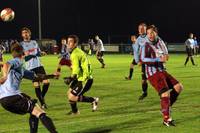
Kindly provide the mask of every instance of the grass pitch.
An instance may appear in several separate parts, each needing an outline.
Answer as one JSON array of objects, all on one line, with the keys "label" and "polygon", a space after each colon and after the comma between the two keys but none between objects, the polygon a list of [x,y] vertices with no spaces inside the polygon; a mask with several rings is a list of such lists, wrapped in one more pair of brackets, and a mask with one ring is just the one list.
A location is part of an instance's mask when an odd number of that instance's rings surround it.
[{"label": "grass pitch", "polygon": [[[184,85],[184,89],[178,100],[174,105],[172,109],[172,116],[176,121],[177,127],[164,127],[162,124],[162,117],[160,111],[160,107],[159,98],[155,90],[154,90],[149,83],[148,92],[148,97],[141,102],[138,102],[138,98],[141,93],[141,77],[140,68],[137,66],[135,67],[133,79],[129,81],[127,81],[123,78],[128,75],[129,69],[129,65],[132,60],[132,55],[105,55],[106,69],[101,69],[99,63],[94,56],[89,57],[92,64],[93,70],[94,83],[90,91],[84,95],[92,96],[96,96],[100,98],[99,108],[97,112],[91,112],[91,104],[77,103],[81,114],[78,116],[69,116],[65,114],[70,110],[66,94],[68,88],[64,83],[62,77],[69,75],[71,71],[66,67],[62,67],[62,74],[60,80],[51,80],[51,84],[48,92],[46,96],[46,102],[48,105],[47,113],[54,121],[59,133],[139,133],[196,133],[200,132],[200,85],[199,87],[200,77],[200,58],[196,56],[195,61],[199,66],[192,66],[190,62],[189,62],[187,67],[184,67],[185,55],[179,54],[171,54],[168,62],[166,66],[168,72],[174,76]],[[28,119],[29,115],[28,114],[23,116],[12,114],[6,111],[0,106],[0,133],[28,133],[29,131]],[[41,58],[47,72],[48,73],[53,73],[56,69],[58,61],[57,56],[49,55]],[[23,80],[21,86],[22,91],[35,98],[35,92],[31,82],[27,80]],[[47,131],[40,122],[38,132],[41,133],[47,133]],[[9,55],[5,55],[5,60],[12,57]]]}]

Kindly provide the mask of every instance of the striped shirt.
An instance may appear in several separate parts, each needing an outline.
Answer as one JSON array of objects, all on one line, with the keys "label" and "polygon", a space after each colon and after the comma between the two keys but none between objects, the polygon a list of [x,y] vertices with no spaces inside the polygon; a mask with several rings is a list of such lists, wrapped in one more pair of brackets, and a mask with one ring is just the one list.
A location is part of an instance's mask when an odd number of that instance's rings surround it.
[{"label": "striped shirt", "polygon": [[153,76],[156,72],[160,72],[164,71],[163,62],[160,62],[160,57],[164,55],[167,55],[168,53],[168,51],[164,42],[159,38],[158,39],[155,43],[151,42],[148,42],[144,45],[145,46],[141,48],[141,54],[140,58],[143,64],[145,64],[145,73],[147,78]]}]

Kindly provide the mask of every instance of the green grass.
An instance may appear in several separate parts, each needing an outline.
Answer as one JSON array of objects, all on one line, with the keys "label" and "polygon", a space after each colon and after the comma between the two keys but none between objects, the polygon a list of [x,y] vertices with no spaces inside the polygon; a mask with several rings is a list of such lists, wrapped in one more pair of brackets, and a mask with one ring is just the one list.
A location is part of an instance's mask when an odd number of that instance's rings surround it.
[{"label": "green grass", "polygon": [[[138,102],[138,98],[141,93],[141,76],[140,69],[137,65],[135,68],[133,80],[129,81],[124,80],[124,76],[128,75],[129,65],[133,57],[129,55],[105,55],[106,69],[101,69],[99,64],[94,56],[90,58],[93,68],[94,83],[90,91],[85,95],[92,96],[98,96],[100,99],[99,110],[96,112],[91,112],[91,104],[78,103],[78,106],[81,113],[79,116],[69,116],[65,114],[70,110],[66,95],[68,88],[63,82],[62,77],[70,74],[69,68],[65,67],[62,68],[62,74],[60,80],[51,80],[51,85],[46,97],[46,101],[48,105],[48,110],[45,110],[53,120],[57,128],[60,133],[106,133],[110,132],[115,133],[187,133],[196,133],[200,132],[200,88],[199,84],[200,80],[200,66],[191,66],[191,62],[189,62],[187,67],[182,66],[185,59],[185,55],[177,54],[172,54],[168,63],[167,64],[167,70],[181,82],[184,86],[184,90],[176,103],[173,107],[172,114],[173,118],[176,120],[177,126],[169,128],[162,126],[162,117],[160,113],[160,107],[159,98],[155,90],[149,85],[148,91],[149,93],[147,98],[143,102]],[[13,114],[7,112],[0,106],[0,133],[29,133],[28,119],[29,115],[22,116]],[[50,56],[42,57],[42,61],[48,73],[51,73],[55,71],[58,61],[57,56]],[[27,80],[23,80],[21,85],[22,91],[35,98],[35,94],[31,82]],[[39,133],[46,133],[47,131],[40,122],[39,129]],[[195,61],[200,64],[199,58],[196,56]],[[5,55],[5,59],[12,58],[8,55]]]}]

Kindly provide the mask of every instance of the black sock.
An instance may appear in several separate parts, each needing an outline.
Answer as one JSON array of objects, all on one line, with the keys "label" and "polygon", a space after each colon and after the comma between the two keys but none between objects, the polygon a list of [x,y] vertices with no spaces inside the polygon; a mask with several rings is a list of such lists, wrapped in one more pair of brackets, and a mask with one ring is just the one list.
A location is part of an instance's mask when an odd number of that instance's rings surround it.
[{"label": "black sock", "polygon": [[192,55],[190,58],[193,65],[195,65]]},{"label": "black sock", "polygon": [[148,86],[147,82],[143,82],[142,85],[143,94],[147,94],[147,90]]},{"label": "black sock", "polygon": [[174,88],[170,93],[170,105],[172,106],[175,102],[176,101],[179,94]]},{"label": "black sock", "polygon": [[61,72],[61,68],[57,68],[57,72]]},{"label": "black sock", "polygon": [[104,65],[104,61],[101,57],[101,59],[98,59],[101,64]]},{"label": "black sock", "polygon": [[77,103],[73,101],[68,100],[70,101],[68,102],[70,103],[71,109],[73,113],[77,113],[78,109],[77,107]]},{"label": "black sock", "polygon": [[184,65],[186,65],[189,59],[189,57],[187,57],[185,62]]},{"label": "black sock", "polygon": [[133,68],[130,68],[129,74],[129,78],[132,78],[133,70]]},{"label": "black sock", "polygon": [[42,96],[44,99],[46,92],[47,94],[48,89],[50,84],[48,83],[44,83],[46,84],[43,84]]},{"label": "black sock", "polygon": [[35,91],[36,95],[42,106],[43,103],[44,105],[44,100],[42,96],[42,93],[40,87],[41,86],[37,87],[36,86]]},{"label": "black sock", "polygon": [[83,96],[79,96],[78,101],[83,102],[87,102],[92,103],[95,99],[92,97]]},{"label": "black sock", "polygon": [[50,133],[57,133],[56,129],[51,119],[50,117],[49,119],[48,115],[47,117],[45,113],[42,113],[39,117],[39,118],[44,126],[47,128]]},{"label": "black sock", "polygon": [[30,133],[37,133],[38,128],[38,124],[39,120],[36,116],[32,115],[30,115],[29,122],[30,129]]}]

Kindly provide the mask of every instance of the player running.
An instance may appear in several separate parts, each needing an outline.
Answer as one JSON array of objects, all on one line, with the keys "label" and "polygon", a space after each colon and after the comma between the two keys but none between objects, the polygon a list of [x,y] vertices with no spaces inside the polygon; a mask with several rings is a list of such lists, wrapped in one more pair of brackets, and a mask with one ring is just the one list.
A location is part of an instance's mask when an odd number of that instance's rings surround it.
[{"label": "player running", "polygon": [[181,92],[183,88],[182,84],[180,83],[163,69],[163,63],[167,61],[168,57],[162,54],[160,54],[161,49],[156,46],[160,46],[160,42],[157,36],[157,28],[154,26],[149,26],[147,29],[147,35],[150,42],[146,42],[146,44],[141,49],[141,60],[145,67],[145,72],[146,76],[151,84],[156,90],[160,96],[161,100],[160,102],[161,104],[161,111],[163,115],[163,124],[166,126],[175,126],[174,122],[170,116],[170,106],[172,106],[175,102],[176,101],[178,96]]},{"label": "player running", "polygon": [[58,65],[57,70],[58,73],[62,72],[61,71],[61,66],[67,65],[65,66],[68,66],[71,70],[71,64],[72,66],[70,58],[70,54],[67,48],[67,42],[66,38],[62,38],[61,41],[62,46],[61,50],[61,54],[60,54],[59,58],[61,58]]},{"label": "player running", "polygon": [[124,78],[127,80],[131,80],[134,70],[134,65],[137,65],[136,61],[137,62],[139,62],[139,59],[137,55],[138,53],[137,52],[139,48],[139,47],[140,46],[136,45],[135,44],[137,37],[134,35],[131,36],[132,45],[133,55],[133,59],[130,65],[129,76]]},{"label": "player running", "polygon": [[68,96],[69,102],[71,106],[71,111],[69,112],[70,116],[72,114],[78,114],[80,113],[78,110],[77,106],[77,102],[83,102],[92,103],[92,111],[96,111],[97,110],[97,106],[99,99],[100,98],[96,98],[84,96],[84,93],[90,90],[91,87],[93,83],[92,73],[91,69],[91,65],[86,55],[82,50],[77,47],[78,43],[78,37],[75,35],[71,35],[68,37],[68,41],[67,46],[70,50],[71,55],[70,58],[72,62],[72,73],[70,77],[64,79],[66,84],[69,84],[70,89],[68,91]]},{"label": "player running", "polygon": [[23,115],[27,113],[30,113],[29,123],[30,127],[30,133],[37,133],[39,120],[41,121],[43,125],[47,128],[49,132],[53,133],[57,133],[56,129],[51,119],[46,114],[39,106],[37,103],[37,100],[32,99],[27,95],[21,92],[19,87],[21,82],[22,78],[26,78],[32,80],[34,79],[41,80],[40,78],[36,76],[33,72],[23,69],[23,61],[22,57],[23,53],[23,48],[18,44],[13,44],[11,50],[11,51],[13,58],[3,65],[3,75],[0,79],[0,102],[3,108],[8,111],[16,114],[20,114]]},{"label": "player running", "polygon": [[105,65],[103,57],[105,50],[102,40],[100,39],[98,35],[96,35],[95,38],[97,42],[96,56],[99,61],[102,65],[101,68],[105,68]]},{"label": "player running", "polygon": [[[40,49],[37,42],[35,40],[31,40],[31,30],[25,27],[21,29],[21,35],[23,39],[23,42],[22,40],[21,44],[24,50],[26,66],[26,69],[35,72],[37,74],[46,74],[44,67],[43,67],[39,58],[43,53],[44,56],[44,54]],[[42,90],[41,92],[40,85],[41,82],[34,80],[33,79],[33,84],[35,88],[35,92],[37,97],[39,100],[41,104],[42,108],[47,108],[47,106],[45,102],[44,98],[48,90],[50,84],[48,79],[45,79],[42,81],[43,85]]]}]

